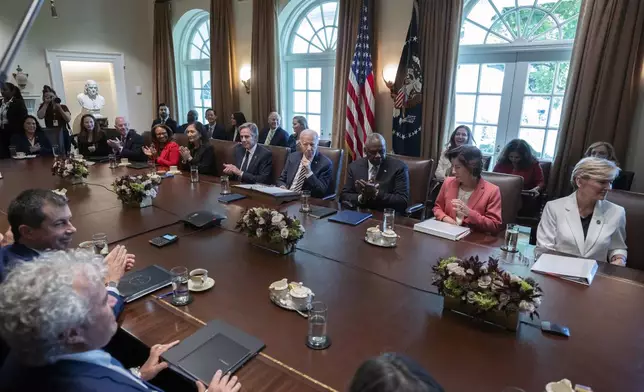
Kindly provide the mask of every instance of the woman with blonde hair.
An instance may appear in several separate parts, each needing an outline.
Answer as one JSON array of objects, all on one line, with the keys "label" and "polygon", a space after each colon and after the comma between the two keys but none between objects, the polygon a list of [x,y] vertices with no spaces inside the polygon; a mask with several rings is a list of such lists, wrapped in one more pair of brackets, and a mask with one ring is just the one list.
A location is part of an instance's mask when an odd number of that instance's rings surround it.
[{"label": "woman with blonde hair", "polygon": [[545,207],[537,232],[537,255],[553,251],[580,257],[609,262],[616,265],[626,266],[627,252],[625,228],[626,220],[624,208],[604,199],[619,171],[615,163],[606,159],[587,157],[578,162],[572,172],[571,181],[575,191],[569,196],[548,202]]},{"label": "woman with blonde hair", "polygon": [[619,167],[619,163],[616,157],[614,147],[610,143],[602,141],[598,141],[590,145],[586,151],[583,157],[594,157],[599,158],[606,159],[615,163],[615,165]]}]

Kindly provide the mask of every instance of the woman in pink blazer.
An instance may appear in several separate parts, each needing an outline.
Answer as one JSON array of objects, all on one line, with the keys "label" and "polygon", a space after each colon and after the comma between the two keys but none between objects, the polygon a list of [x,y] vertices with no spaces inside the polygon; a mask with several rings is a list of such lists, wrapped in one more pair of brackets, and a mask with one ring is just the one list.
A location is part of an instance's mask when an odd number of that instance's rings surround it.
[{"label": "woman in pink blazer", "polygon": [[482,166],[482,155],[479,149],[473,146],[463,145],[447,152],[446,156],[451,161],[454,177],[446,177],[434,206],[433,212],[436,219],[447,223],[470,227],[473,231],[487,232],[497,234],[502,228],[502,219],[501,196],[499,188],[481,178]]}]

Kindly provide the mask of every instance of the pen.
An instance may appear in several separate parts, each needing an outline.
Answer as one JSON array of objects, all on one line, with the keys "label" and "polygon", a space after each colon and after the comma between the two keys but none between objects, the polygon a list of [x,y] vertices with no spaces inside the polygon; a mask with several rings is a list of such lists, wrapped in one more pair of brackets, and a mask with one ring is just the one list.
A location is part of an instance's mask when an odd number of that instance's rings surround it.
[{"label": "pen", "polygon": [[171,296],[173,293],[173,291],[170,291],[170,292],[163,294],[159,295],[157,298],[157,299],[161,299]]}]

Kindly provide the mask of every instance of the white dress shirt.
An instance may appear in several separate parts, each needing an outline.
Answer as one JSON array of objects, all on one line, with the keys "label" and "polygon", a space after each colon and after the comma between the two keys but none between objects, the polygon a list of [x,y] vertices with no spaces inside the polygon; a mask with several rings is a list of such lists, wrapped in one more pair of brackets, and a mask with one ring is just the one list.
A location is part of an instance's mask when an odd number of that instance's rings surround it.
[{"label": "white dress shirt", "polygon": [[270,145],[270,143],[276,132],[276,129],[270,129],[265,140],[264,145]]}]

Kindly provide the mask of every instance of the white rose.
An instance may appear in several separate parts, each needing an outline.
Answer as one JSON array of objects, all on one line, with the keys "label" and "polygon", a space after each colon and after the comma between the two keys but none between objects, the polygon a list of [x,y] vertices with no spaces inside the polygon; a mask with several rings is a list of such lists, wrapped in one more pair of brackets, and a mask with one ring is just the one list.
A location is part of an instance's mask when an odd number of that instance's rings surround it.
[{"label": "white rose", "polygon": [[470,275],[474,275],[474,271],[472,269],[468,269],[467,268],[466,273]]},{"label": "white rose", "polygon": [[260,219],[258,221],[259,225],[264,225],[266,223],[264,219],[265,218],[258,218]]},{"label": "white rose", "polygon": [[469,303],[474,303],[475,294],[476,293],[471,291],[467,293],[467,299]]},{"label": "white rose", "polygon": [[273,215],[271,220],[273,224],[277,224],[283,220],[283,215],[279,214],[275,215]]},{"label": "white rose", "polygon": [[286,228],[287,226],[286,222],[284,221],[282,221],[278,223],[278,227],[281,229]]},{"label": "white rose", "polygon": [[301,225],[300,226],[300,230],[303,234],[304,233],[306,232],[304,227]]},{"label": "white rose", "polygon": [[519,303],[519,309],[522,311],[526,312],[531,313],[535,311],[535,306],[531,303],[527,301],[524,300]]},{"label": "white rose", "polygon": [[486,276],[481,276],[478,280],[478,284],[480,288],[486,289],[490,286],[492,282],[492,278],[488,275],[484,275]]},{"label": "white rose", "polygon": [[272,212],[271,210],[271,215],[274,216],[278,214],[278,211],[274,210]]},{"label": "white rose", "polygon": [[511,282],[514,283],[518,283],[522,282],[522,280],[519,276],[512,274],[511,275]]},{"label": "white rose", "polygon": [[289,232],[287,228],[282,228],[280,232],[281,237],[285,239],[287,239],[289,234]]},{"label": "white rose", "polygon": [[261,228],[258,228],[256,231],[256,235],[257,237],[261,237],[261,236],[263,232]]},{"label": "white rose", "polygon": [[533,299],[533,302],[535,306],[540,306],[541,304],[541,298],[539,297]]}]

